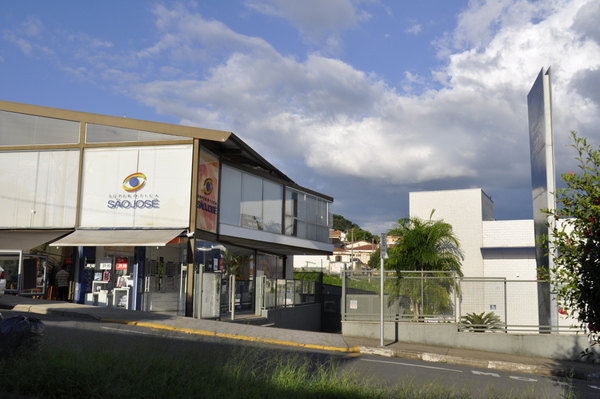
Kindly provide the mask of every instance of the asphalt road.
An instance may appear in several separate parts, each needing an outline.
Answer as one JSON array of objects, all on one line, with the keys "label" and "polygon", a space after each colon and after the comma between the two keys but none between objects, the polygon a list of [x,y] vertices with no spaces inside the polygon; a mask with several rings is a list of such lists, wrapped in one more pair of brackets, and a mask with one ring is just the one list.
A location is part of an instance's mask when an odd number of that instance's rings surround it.
[{"label": "asphalt road", "polygon": [[600,386],[596,387],[591,383],[579,380],[569,380],[493,370],[434,363],[393,358],[385,358],[374,356],[361,355],[353,365],[353,369],[368,378],[374,378],[391,384],[399,382],[403,384],[411,384],[419,389],[442,387],[458,392],[468,392],[472,398],[546,398],[550,399],[559,398],[600,398]]},{"label": "asphalt road", "polygon": [[[143,327],[48,315],[35,315],[45,323],[45,331],[43,341],[45,345],[66,345],[84,350],[92,345],[101,345],[116,351],[133,343],[146,342],[150,345],[169,348],[169,353],[174,355],[193,346],[195,350],[204,347],[208,350],[216,346],[224,350],[245,346],[260,346],[269,350],[298,352],[310,357],[318,365],[333,357],[338,359],[343,371],[352,371],[366,384],[377,384],[411,386],[421,390],[444,388],[459,392],[468,392],[472,398],[600,398],[600,384],[577,380],[569,380],[531,375],[426,362],[366,355],[350,355],[342,353],[311,349],[293,348],[222,338],[188,334],[176,331],[159,330]],[[6,318],[19,312],[2,310],[2,315]]]}]

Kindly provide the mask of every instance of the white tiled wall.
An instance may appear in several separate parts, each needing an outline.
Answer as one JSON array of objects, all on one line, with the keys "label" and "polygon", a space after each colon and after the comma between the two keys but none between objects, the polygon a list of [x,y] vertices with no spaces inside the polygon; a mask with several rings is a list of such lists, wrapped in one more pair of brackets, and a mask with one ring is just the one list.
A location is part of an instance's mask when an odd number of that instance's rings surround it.
[{"label": "white tiled wall", "polygon": [[433,209],[436,209],[431,219],[436,220],[442,219],[452,225],[453,229],[460,241],[464,256],[462,271],[465,276],[476,277],[483,277],[483,261],[481,253],[483,238],[482,224],[483,220],[483,209],[486,208],[487,218],[492,216],[488,214],[493,212],[493,202],[479,189],[466,189],[464,190],[455,190],[420,192],[413,192],[409,194],[410,215],[428,220]]},{"label": "white tiled wall", "polygon": [[506,220],[502,221],[483,221],[483,247],[487,248],[510,247],[535,247],[534,227],[533,220]]}]

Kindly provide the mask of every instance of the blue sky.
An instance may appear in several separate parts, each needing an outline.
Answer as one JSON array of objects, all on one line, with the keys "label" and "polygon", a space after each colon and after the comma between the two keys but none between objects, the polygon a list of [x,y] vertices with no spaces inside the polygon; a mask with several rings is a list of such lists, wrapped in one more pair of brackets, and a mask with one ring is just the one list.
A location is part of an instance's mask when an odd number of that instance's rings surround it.
[{"label": "blue sky", "polygon": [[568,147],[571,129],[597,144],[600,140],[600,2],[593,0],[463,0],[363,0],[277,0],[152,2],[107,0],[101,1],[4,1],[0,10],[0,100],[110,115],[232,131],[298,183],[336,198],[333,210],[377,235],[408,214],[409,191],[481,188],[494,200],[496,219],[530,219],[532,215],[529,149],[526,96],[541,69],[551,67],[557,174],[576,169],[574,150]]}]

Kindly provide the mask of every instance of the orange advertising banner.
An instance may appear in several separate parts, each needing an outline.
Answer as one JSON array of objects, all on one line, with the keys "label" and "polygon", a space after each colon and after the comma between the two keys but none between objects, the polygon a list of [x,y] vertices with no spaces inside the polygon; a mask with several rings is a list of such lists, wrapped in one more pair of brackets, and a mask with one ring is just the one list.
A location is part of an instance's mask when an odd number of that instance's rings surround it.
[{"label": "orange advertising banner", "polygon": [[218,204],[218,188],[219,166],[219,161],[218,157],[201,147],[200,152],[198,182],[196,228],[211,232],[216,233]]},{"label": "orange advertising banner", "polygon": [[116,270],[127,270],[128,266],[128,258],[126,257],[116,257]]}]

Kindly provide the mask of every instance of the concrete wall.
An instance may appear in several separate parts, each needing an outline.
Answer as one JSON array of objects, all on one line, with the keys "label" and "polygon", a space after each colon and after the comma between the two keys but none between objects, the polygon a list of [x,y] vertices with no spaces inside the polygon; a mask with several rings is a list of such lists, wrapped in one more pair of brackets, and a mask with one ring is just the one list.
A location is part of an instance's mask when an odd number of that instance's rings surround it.
[{"label": "concrete wall", "polygon": [[[587,335],[563,334],[526,334],[487,333],[458,332],[457,325],[453,323],[386,323],[384,327],[384,339],[402,342],[415,343],[494,352],[526,356],[533,356],[561,360],[568,360],[581,361],[580,352],[589,347]],[[352,322],[342,322],[342,334],[346,336],[355,336],[380,339],[380,323]]]},{"label": "concrete wall", "polygon": [[432,219],[437,220],[442,219],[451,225],[455,234],[459,238],[464,257],[462,264],[462,271],[465,276],[472,277],[483,277],[483,260],[481,252],[483,241],[482,225],[484,218],[489,219],[493,214],[493,202],[485,195],[481,189],[466,189],[464,190],[453,190],[418,192],[409,192],[410,217],[415,216],[425,220],[429,220],[431,211],[435,209]]},{"label": "concrete wall", "polygon": [[275,309],[263,310],[262,312],[262,316],[267,318],[269,323],[273,323],[274,327],[290,329],[321,332],[321,306],[320,302],[315,304],[311,304],[299,306]]}]

